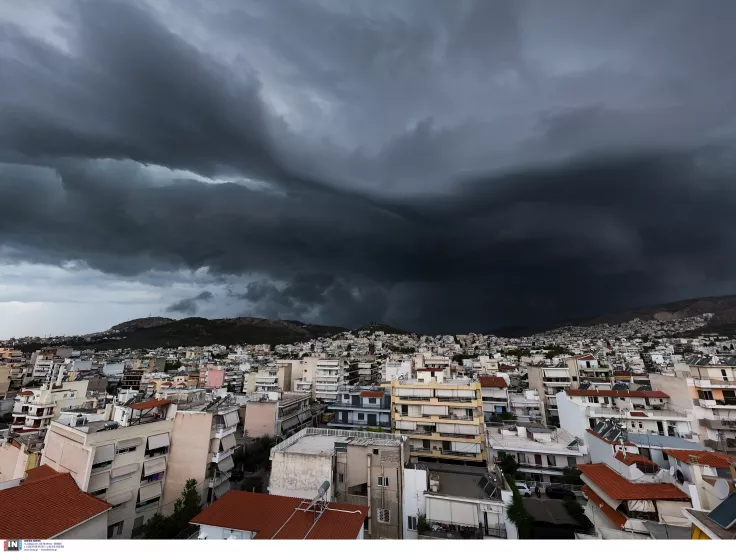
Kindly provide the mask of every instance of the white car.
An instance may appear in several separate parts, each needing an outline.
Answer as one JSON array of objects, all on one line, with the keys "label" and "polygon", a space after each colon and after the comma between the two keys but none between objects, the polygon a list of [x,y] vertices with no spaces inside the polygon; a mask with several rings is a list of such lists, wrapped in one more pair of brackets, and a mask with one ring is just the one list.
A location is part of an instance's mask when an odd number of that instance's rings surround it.
[{"label": "white car", "polygon": [[525,482],[516,482],[516,486],[520,494],[524,497],[531,497],[532,495],[532,491]]}]

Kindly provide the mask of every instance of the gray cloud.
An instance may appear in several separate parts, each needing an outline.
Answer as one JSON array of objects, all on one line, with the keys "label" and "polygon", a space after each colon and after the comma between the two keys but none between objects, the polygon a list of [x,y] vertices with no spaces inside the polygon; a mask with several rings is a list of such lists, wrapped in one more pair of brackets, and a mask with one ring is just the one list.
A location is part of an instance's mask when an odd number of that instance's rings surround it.
[{"label": "gray cloud", "polygon": [[[21,26],[4,24],[0,51],[0,243],[14,260],[61,265],[70,260],[125,279],[180,274],[205,267],[224,283],[242,277],[245,284],[233,285],[228,301],[242,303],[242,313],[353,326],[375,319],[421,331],[484,331],[500,325],[535,325],[642,304],[703,294],[736,292],[736,269],[729,237],[734,234],[734,148],[736,81],[729,70],[736,38],[722,21],[733,17],[734,3],[611,3],[602,8],[583,3],[506,2],[422,3],[421,11],[401,2],[323,2],[196,2],[151,5],[77,1],[60,15],[69,52],[29,34]],[[168,311],[192,315],[203,302],[217,315],[218,297],[192,296],[168,307]]]},{"label": "gray cloud", "polygon": [[205,290],[192,297],[183,299],[175,303],[170,305],[166,308],[166,312],[192,315],[196,314],[200,302],[206,302],[212,300],[214,296],[210,291]]}]

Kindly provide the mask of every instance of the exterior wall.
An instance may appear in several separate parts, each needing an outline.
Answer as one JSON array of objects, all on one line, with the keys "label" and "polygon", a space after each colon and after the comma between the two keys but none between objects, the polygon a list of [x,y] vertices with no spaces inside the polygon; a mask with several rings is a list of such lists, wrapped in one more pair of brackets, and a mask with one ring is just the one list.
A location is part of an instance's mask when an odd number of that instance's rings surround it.
[{"label": "exterior wall", "polygon": [[409,517],[417,518],[421,515],[426,515],[426,505],[425,494],[428,489],[428,475],[426,471],[421,469],[405,469],[403,479],[404,479],[403,500],[403,539],[418,539],[418,533],[416,529],[410,530],[408,523]]},{"label": "exterior wall", "polygon": [[276,436],[276,414],[277,402],[273,401],[260,402],[254,401],[247,403],[245,409],[244,428],[250,438],[265,436]]},{"label": "exterior wall", "polygon": [[237,540],[252,540],[253,537],[253,533],[249,531],[239,531],[215,526],[203,525],[199,525],[199,535],[202,536],[206,535],[206,540],[221,540],[228,539],[233,533]]},{"label": "exterior wall", "polygon": [[[109,509],[108,511],[94,517],[81,524],[76,526],[61,534],[53,537],[54,540],[81,540],[86,539],[107,540],[108,519]],[[132,520],[127,523],[133,524]]]},{"label": "exterior wall", "polygon": [[[323,454],[308,454],[290,453],[286,451],[276,451],[273,455],[271,472],[268,491],[271,494],[311,499],[316,496],[316,492],[324,481],[332,481],[332,455]],[[332,484],[326,495],[327,501],[333,501],[333,488]]]},{"label": "exterior wall", "polygon": [[663,374],[650,373],[649,378],[653,389],[660,390],[669,395],[669,403],[673,410],[684,412],[693,409],[693,398],[691,397],[686,378],[662,375]]},{"label": "exterior wall", "polygon": [[206,497],[206,471],[210,455],[209,450],[212,421],[212,414],[208,412],[194,412],[178,411],[173,423],[166,478],[162,498],[162,513],[167,516],[173,513],[174,503],[181,493],[188,479],[195,479],[198,484],[198,488],[203,501]]},{"label": "exterior wall", "polygon": [[6,482],[15,479],[24,478],[28,459],[28,454],[22,452],[20,448],[11,443],[4,441],[0,447],[0,482]]},{"label": "exterior wall", "polygon": [[569,400],[565,392],[561,391],[556,395],[559,418],[560,423],[560,427],[572,435],[579,438],[584,439],[587,433],[585,429],[589,429],[588,417],[585,414],[586,408],[579,405]]},{"label": "exterior wall", "polygon": [[225,376],[225,371],[217,369],[208,369],[206,377],[206,387],[218,389],[223,387]]}]

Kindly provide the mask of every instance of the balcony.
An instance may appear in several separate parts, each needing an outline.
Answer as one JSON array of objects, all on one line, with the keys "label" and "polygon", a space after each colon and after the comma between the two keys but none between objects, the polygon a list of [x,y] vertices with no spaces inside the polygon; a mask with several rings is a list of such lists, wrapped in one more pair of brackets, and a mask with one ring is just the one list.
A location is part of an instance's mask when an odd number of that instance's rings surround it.
[{"label": "balcony", "polygon": [[220,439],[226,436],[235,432],[237,426],[233,425],[234,426],[227,426],[224,424],[215,424],[211,431],[210,438],[216,438]]},{"label": "balcony", "polygon": [[698,399],[698,403],[700,407],[707,408],[712,408],[716,407],[716,401],[712,399]]},{"label": "balcony", "polygon": [[507,538],[506,528],[502,526],[484,527],[461,527],[456,530],[450,530],[448,526],[428,520],[428,527],[417,531],[420,537],[428,539],[449,539],[472,540],[480,540],[486,537]]},{"label": "balcony", "polygon": [[373,404],[367,404],[355,405],[347,403],[338,403],[331,406],[330,409],[331,411],[338,410],[361,410],[365,409],[372,410],[381,410],[390,411],[390,404],[383,404],[379,403]]},{"label": "balcony", "polygon": [[169,450],[168,446],[162,447],[156,449],[146,450],[144,456],[146,458],[151,458],[168,454]]},{"label": "balcony", "polygon": [[711,439],[708,439],[703,442],[705,446],[717,451],[723,452],[725,446],[725,452],[731,454],[736,452],[736,439],[732,438],[727,438],[723,441],[719,441]]},{"label": "balcony", "polygon": [[146,501],[141,502],[137,502],[135,508],[137,514],[140,511],[146,510],[154,508],[157,508],[160,501],[160,496]]},{"label": "balcony", "polygon": [[215,463],[219,463],[227,457],[232,455],[233,453],[233,449],[227,449],[229,450],[221,451],[216,453],[212,453],[210,461]]},{"label": "balcony", "polygon": [[692,378],[693,385],[698,388],[710,389],[713,388],[736,388],[736,381],[716,379],[710,378]]}]

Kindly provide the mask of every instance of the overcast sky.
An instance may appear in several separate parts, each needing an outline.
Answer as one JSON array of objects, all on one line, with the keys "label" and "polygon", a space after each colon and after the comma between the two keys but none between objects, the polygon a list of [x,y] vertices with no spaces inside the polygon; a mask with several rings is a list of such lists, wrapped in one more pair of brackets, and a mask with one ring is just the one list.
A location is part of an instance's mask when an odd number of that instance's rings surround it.
[{"label": "overcast sky", "polygon": [[354,326],[377,320],[421,332],[487,331],[498,326],[530,326],[687,297],[736,293],[736,160],[733,147],[736,136],[736,3],[732,0],[533,1],[257,0],[54,1],[0,3],[0,336],[86,333],[140,316],[259,316]]}]

